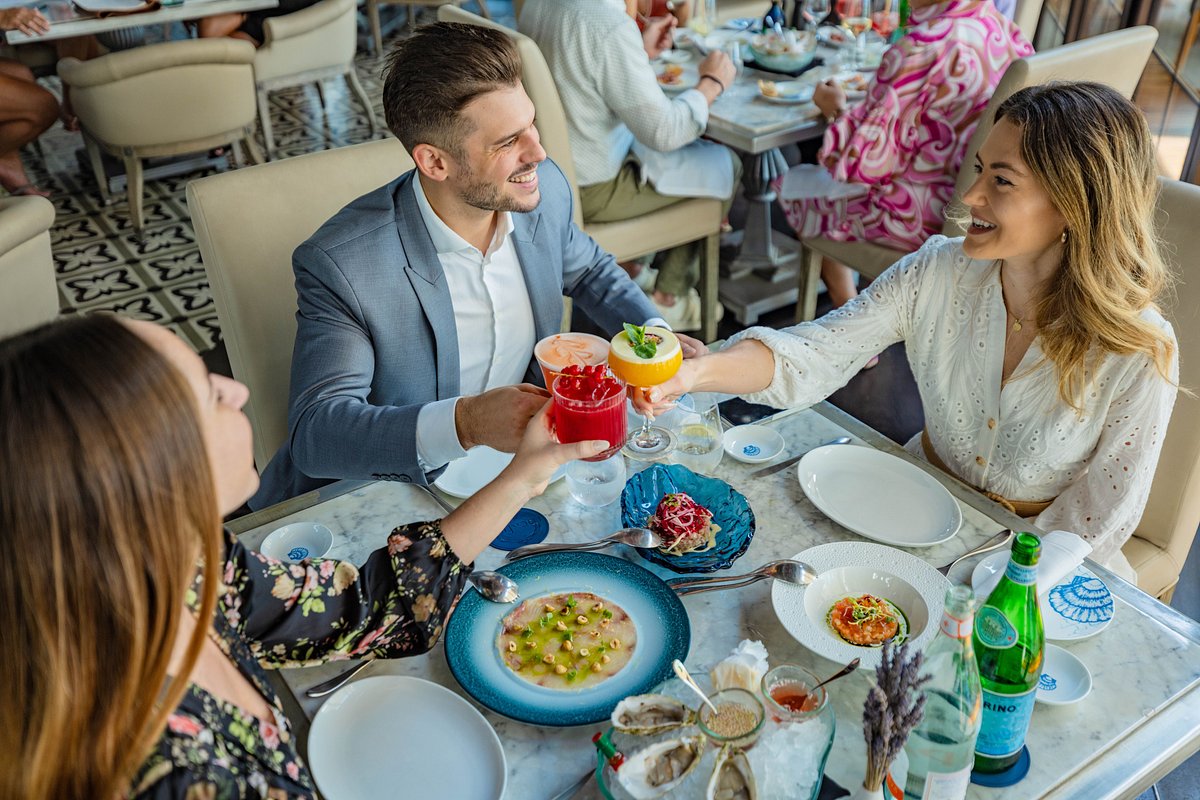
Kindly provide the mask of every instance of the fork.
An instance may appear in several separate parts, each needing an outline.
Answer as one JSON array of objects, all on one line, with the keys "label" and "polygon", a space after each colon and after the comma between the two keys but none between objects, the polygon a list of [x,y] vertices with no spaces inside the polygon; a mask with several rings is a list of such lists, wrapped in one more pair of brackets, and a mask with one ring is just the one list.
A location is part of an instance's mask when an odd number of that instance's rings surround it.
[{"label": "fork", "polygon": [[1013,535],[1013,531],[1007,528],[996,535],[980,546],[968,551],[942,567],[938,567],[938,571],[946,577],[952,568],[961,561],[969,557],[999,549],[1007,545]]}]

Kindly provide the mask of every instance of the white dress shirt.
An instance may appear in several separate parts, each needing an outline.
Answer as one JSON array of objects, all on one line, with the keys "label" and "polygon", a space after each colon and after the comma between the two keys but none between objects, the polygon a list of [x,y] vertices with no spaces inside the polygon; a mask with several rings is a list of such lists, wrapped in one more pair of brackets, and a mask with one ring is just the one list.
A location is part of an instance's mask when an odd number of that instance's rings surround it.
[{"label": "white dress shirt", "polygon": [[[917,252],[898,261],[855,300],[813,322],[804,323],[783,331],[755,327],[730,339],[757,338],[775,353],[775,373],[771,385],[746,399],[779,407],[808,407],[844,385],[873,355],[902,340],[923,404],[926,428],[937,455],[964,481],[1012,500],[1054,502],[1033,521],[1042,529],[1074,531],[1093,546],[1093,559],[1126,574],[1132,572],[1119,550],[1133,533],[1142,515],[1177,391],[1178,350],[1171,363],[1171,383],[1161,377],[1148,354],[1105,354],[1097,359],[1079,414],[1059,398],[1056,367],[1045,358],[1037,337],[1007,381],[1001,381],[1007,322],[997,263],[969,259],[963,252],[962,240],[934,236]],[[1140,315],[1174,339],[1172,327],[1150,308]],[[905,447],[924,459],[919,433]]]},{"label": "white dress shirt", "polygon": [[707,100],[699,91],[690,88],[672,99],[665,97],[649,62],[637,24],[626,14],[623,0],[526,0],[517,27],[536,42],[548,64],[564,108],[578,184],[584,187],[612,180],[618,174],[635,140],[654,150],[667,154],[695,141],[706,128],[709,112]]},{"label": "white dress shirt", "polygon": [[[521,383],[529,366],[535,342],[533,312],[522,270],[510,236],[513,226],[511,213],[501,212],[489,249],[482,253],[446,225],[433,210],[418,178],[412,182],[417,204],[438,255],[452,300],[459,352],[460,372],[459,384],[462,395],[474,395],[498,387]],[[426,470],[434,469],[466,454],[456,432],[455,410],[459,397],[435,401],[422,407],[417,418],[416,444],[418,457]]]}]

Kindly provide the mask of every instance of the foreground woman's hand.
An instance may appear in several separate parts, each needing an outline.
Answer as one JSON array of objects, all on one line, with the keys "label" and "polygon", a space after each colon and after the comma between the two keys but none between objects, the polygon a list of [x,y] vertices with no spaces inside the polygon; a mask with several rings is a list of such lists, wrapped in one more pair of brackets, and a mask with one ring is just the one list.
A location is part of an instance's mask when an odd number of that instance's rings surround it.
[{"label": "foreground woman's hand", "polygon": [[654,387],[638,387],[630,392],[630,397],[636,411],[641,414],[657,417],[674,407],[676,402],[681,395],[694,389],[701,366],[701,360],[708,355],[685,358],[675,376],[666,382]]},{"label": "foreground woman's hand", "polygon": [[36,10],[28,7],[17,7],[0,10],[0,30],[17,30],[29,36],[33,36],[49,32],[50,24],[46,17]]},{"label": "foreground woman's hand", "polygon": [[512,479],[529,491],[531,497],[542,494],[553,474],[561,465],[573,460],[591,457],[609,448],[610,444],[605,439],[559,445],[553,431],[551,415],[552,401],[547,401],[536,415],[531,418],[516,452],[516,456],[502,474]]}]

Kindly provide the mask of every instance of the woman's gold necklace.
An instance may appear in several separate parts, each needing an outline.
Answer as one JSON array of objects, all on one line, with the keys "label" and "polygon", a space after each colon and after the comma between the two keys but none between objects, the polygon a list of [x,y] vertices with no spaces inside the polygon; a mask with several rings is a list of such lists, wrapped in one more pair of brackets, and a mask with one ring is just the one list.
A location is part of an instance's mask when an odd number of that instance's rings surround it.
[{"label": "woman's gold necklace", "polygon": [[1012,325],[1011,332],[1015,333],[1020,331],[1023,326],[1023,320],[1015,315],[1011,311],[1006,308],[1009,314],[1014,320]]}]

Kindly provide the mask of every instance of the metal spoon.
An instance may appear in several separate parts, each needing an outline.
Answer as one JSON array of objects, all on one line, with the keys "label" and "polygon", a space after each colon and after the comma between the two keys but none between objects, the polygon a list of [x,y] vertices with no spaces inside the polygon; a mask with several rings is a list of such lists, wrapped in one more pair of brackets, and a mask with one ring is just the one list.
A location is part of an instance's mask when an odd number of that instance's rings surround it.
[{"label": "metal spoon", "polygon": [[796,585],[807,585],[817,578],[817,572],[812,567],[802,562],[788,559],[769,562],[750,573],[738,576],[718,576],[703,578],[687,578],[668,581],[668,585],[680,596],[709,591],[743,587],[768,578]]},{"label": "metal spoon", "polygon": [[951,569],[958,563],[966,558],[999,549],[1005,546],[1014,535],[1012,530],[1004,530],[990,539],[986,542],[978,547],[968,551],[942,567],[937,568],[939,572],[944,575],[948,575]]},{"label": "metal spoon", "polygon": [[625,528],[599,540],[580,543],[569,543],[561,542],[526,545],[508,553],[507,560],[512,561],[541,553],[572,550],[587,551],[603,549],[613,544],[623,544],[642,549],[660,547],[663,539],[658,534],[647,528]]},{"label": "metal spoon", "polygon": [[676,675],[706,703],[711,708],[714,713],[719,713],[717,709],[705,693],[696,683],[680,660],[677,659],[673,661],[673,669]]},{"label": "metal spoon", "polygon": [[838,672],[817,684],[809,690],[810,693],[823,686],[852,673],[860,666],[860,658],[857,657],[848,663]]},{"label": "metal spoon", "polygon": [[[486,600],[499,603],[511,603],[519,599],[519,588],[517,583],[499,572],[484,570],[477,570],[467,577],[467,581]],[[305,695],[310,698],[318,698],[323,697],[335,691],[368,666],[373,663],[374,659],[363,660],[363,661],[346,671],[305,691]]]}]

